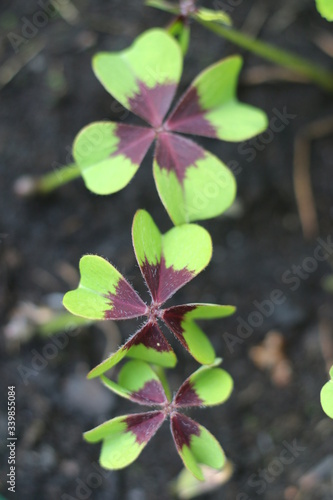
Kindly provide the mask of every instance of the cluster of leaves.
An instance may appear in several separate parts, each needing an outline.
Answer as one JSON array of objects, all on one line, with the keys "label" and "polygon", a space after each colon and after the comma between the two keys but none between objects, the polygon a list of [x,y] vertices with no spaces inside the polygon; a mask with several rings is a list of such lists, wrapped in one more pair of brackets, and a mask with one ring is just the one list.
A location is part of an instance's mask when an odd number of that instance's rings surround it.
[{"label": "cluster of leaves", "polygon": [[333,419],[333,365],[330,371],[330,378],[331,378],[323,387],[321,391],[321,404],[325,413],[331,418]]},{"label": "cluster of leaves", "polygon": [[[218,444],[208,431],[177,411],[182,407],[220,404],[228,398],[232,389],[231,377],[223,370],[210,367],[216,363],[216,356],[210,341],[195,322],[196,320],[226,317],[234,312],[235,307],[212,304],[188,304],[162,309],[163,303],[207,266],[211,258],[212,246],[210,235],[205,229],[195,224],[186,224],[175,227],[162,235],[150,215],[145,210],[139,210],[134,218],[132,230],[133,245],[137,261],[151,296],[151,305],[146,304],[118,271],[103,258],[91,255],[84,256],[80,263],[81,280],[77,289],[66,294],[64,298],[64,306],[74,314],[88,319],[99,320],[136,318],[142,316],[148,318],[142,327],[118,350],[89,373],[88,378],[100,376],[105,385],[118,394],[140,404],[159,406],[159,411],[116,418],[85,434],[85,438],[91,442],[103,440],[100,462],[106,468],[123,468],[135,459],[166,418],[170,415],[172,432],[177,449],[186,466],[199,479],[203,478],[197,462],[219,468],[223,465],[223,453]],[[181,387],[170,403],[157,376],[146,362],[165,367],[174,367],[177,361],[175,353],[160,329],[157,321],[163,321],[180,342],[200,363],[211,366],[197,370]],[[118,385],[102,375],[125,357],[138,359],[126,364],[120,373]]]},{"label": "cluster of leaves", "polygon": [[[186,467],[200,480],[205,479],[198,464],[204,464],[216,469],[222,468],[225,461],[224,454],[219,444],[209,431],[187,416],[179,412],[184,408],[206,406],[211,406],[223,403],[229,396],[233,387],[233,382],[229,374],[220,368],[212,367],[201,367],[184,382],[171,401],[167,396],[161,381],[153,369],[144,361],[134,360],[124,365],[118,376],[118,384],[104,376],[101,377],[105,386],[117,394],[138,404],[158,408],[147,412],[120,416],[104,423],[84,434],[85,439],[91,443],[102,441],[102,448],[100,458],[101,465],[108,469],[119,469],[127,466],[135,460],[166,419],[170,418],[171,431],[176,448]],[[215,366],[221,361],[217,359]]]},{"label": "cluster of leaves", "polygon": [[64,306],[74,314],[88,319],[97,320],[109,319],[118,320],[142,317],[146,317],[146,321],[134,335],[116,352],[90,372],[89,377],[93,378],[102,374],[127,356],[166,367],[174,367],[177,360],[174,352],[159,327],[159,321],[163,322],[197,361],[203,364],[212,364],[215,359],[215,352],[208,339],[195,322],[199,319],[208,319],[226,317],[234,312],[235,307],[210,304],[188,304],[162,309],[162,305],[178,290],[201,272],[209,263],[212,253],[212,245],[209,233],[203,228],[195,224],[186,224],[172,228],[166,234],[162,235],[150,215],[145,210],[139,210],[134,217],[132,231],[133,246],[138,264],[151,296],[151,304],[147,305],[118,271],[108,262],[99,256],[87,255],[80,260],[81,280],[77,289],[66,294],[64,298]]},{"label": "cluster of leaves", "polygon": [[[144,317],[145,321],[123,346],[90,371],[88,378],[99,377],[108,388],[125,398],[157,409],[144,413],[121,416],[106,422],[85,434],[85,439],[90,442],[103,441],[100,459],[102,466],[112,469],[124,468],[135,459],[166,418],[170,418],[172,435],[177,449],[186,467],[199,479],[204,479],[198,463],[219,469],[224,465],[224,454],[219,444],[207,430],[180,412],[181,408],[221,404],[229,397],[233,384],[230,376],[218,367],[214,348],[196,321],[226,317],[234,312],[234,307],[212,304],[188,304],[164,308],[163,304],[178,290],[201,272],[209,263],[212,253],[212,243],[208,231],[191,222],[218,216],[234,202],[236,183],[232,172],[216,157],[182,134],[198,135],[229,141],[244,141],[263,131],[267,125],[267,117],[261,110],[239,102],[236,96],[236,84],[243,61],[238,55],[224,59],[206,69],[197,77],[166,118],[167,113],[174,98],[182,72],[183,56],[179,43],[164,29],[152,29],[139,36],[131,47],[118,53],[98,53],[93,60],[94,72],[107,91],[126,108],[145,121],[150,127],[103,121],[90,124],[79,133],[74,142],[73,155],[88,188],[95,193],[106,195],[123,189],[134,176],[152,143],[156,142],[153,166],[155,182],[160,197],[175,226],[163,236],[147,211],[140,210],[135,214],[132,230],[132,240],[137,261],[151,297],[151,304],[146,304],[116,268],[100,256],[86,255],[80,261],[80,282],[77,289],[66,293],[63,304],[73,314],[92,320],[118,320]],[[159,327],[162,321],[191,355],[204,366],[187,379],[172,399],[168,397],[168,391],[150,365],[171,368],[177,363],[176,354]],[[135,358],[123,365],[116,383],[105,377],[105,373],[125,358]],[[182,15],[212,15],[206,10],[198,13],[193,1],[181,2]],[[183,53],[186,45],[186,34],[183,38]]]},{"label": "cluster of leaves", "polygon": [[148,123],[150,127],[136,126],[113,122],[97,122],[89,125],[80,132],[74,141],[73,154],[87,187],[95,193],[106,195],[120,190],[128,184],[135,174],[152,143],[156,142],[153,166],[154,178],[159,195],[174,224],[179,224],[211,218],[221,214],[232,204],[237,189],[233,173],[215,156],[181,134],[199,135],[229,141],[242,141],[257,135],[267,127],[267,117],[261,110],[239,102],[236,97],[237,80],[242,64],[241,57],[235,56],[224,59],[206,69],[193,82],[166,120],[165,116],[175,95],[182,71],[183,59],[179,44],[163,29],[151,29],[138,37],[130,48],[116,53],[98,53],[93,60],[94,72],[107,91],[125,107]]},{"label": "cluster of leaves", "polygon": [[[153,29],[140,35],[128,49],[118,52],[98,53],[93,60],[93,70],[105,89],[128,110],[146,122],[149,127],[107,121],[91,123],[76,136],[73,147],[73,156],[88,189],[97,194],[105,195],[120,191],[131,181],[151,146],[155,142],[153,172],[157,190],[163,204],[176,227],[162,235],[150,215],[142,209],[138,211],[133,220],[132,237],[136,258],[151,297],[151,304],[146,304],[121,274],[106,259],[93,255],[85,255],[80,262],[81,279],[77,289],[64,295],[64,305],[73,314],[91,320],[118,320],[144,317],[145,321],[123,346],[90,371],[88,378],[100,377],[106,387],[117,394],[141,405],[154,408],[147,412],[117,417],[85,433],[85,440],[93,443],[102,441],[100,464],[109,469],[119,469],[133,462],[166,419],[170,418],[172,436],[178,452],[189,471],[198,479],[204,479],[199,463],[218,469],[224,466],[224,454],[218,442],[205,428],[180,412],[186,407],[221,405],[229,397],[233,387],[233,381],[228,373],[217,367],[220,363],[209,340],[195,321],[226,317],[234,312],[234,307],[214,304],[189,304],[161,308],[173,294],[197,275],[209,264],[212,252],[211,238],[205,229],[191,222],[208,219],[222,214],[233,202],[236,192],[236,184],[233,174],[221,160],[185,136],[195,135],[235,142],[250,139],[266,129],[268,121],[264,112],[252,106],[239,102],[236,95],[236,86],[242,63],[241,57],[235,56],[220,60],[199,74],[171,111],[170,107],[175,97],[190,36],[189,20],[231,26],[231,20],[225,12],[198,7],[195,0],[180,0],[178,5],[165,0],[146,0],[146,4],[176,15],[167,30]],[[171,331],[181,344],[202,366],[186,380],[172,399],[164,376],[160,380],[156,366],[171,368],[177,364],[176,354],[159,327],[161,322]],[[330,379],[320,392],[323,410],[333,419],[333,366]],[[317,10],[329,21],[333,21],[333,0],[316,0]],[[125,363],[119,372],[117,383],[106,377],[105,373],[126,358],[135,358]]]}]

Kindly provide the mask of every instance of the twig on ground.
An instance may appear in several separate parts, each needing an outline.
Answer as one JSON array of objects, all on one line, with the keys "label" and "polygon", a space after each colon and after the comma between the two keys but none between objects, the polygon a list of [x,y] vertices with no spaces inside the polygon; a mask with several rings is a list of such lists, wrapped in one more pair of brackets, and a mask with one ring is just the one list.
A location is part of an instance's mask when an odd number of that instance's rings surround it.
[{"label": "twig on ground", "polygon": [[311,145],[312,141],[325,137],[333,132],[333,117],[317,120],[302,128],[296,137],[294,145],[294,164],[293,177],[295,196],[302,227],[304,237],[309,240],[315,238],[319,233],[319,227],[311,181]]}]

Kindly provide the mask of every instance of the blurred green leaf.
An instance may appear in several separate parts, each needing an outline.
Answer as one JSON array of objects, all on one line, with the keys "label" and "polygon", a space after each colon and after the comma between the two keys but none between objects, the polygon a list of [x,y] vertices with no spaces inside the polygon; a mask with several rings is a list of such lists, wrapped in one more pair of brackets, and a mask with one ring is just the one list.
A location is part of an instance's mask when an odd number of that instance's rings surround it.
[{"label": "blurred green leaf", "polygon": [[330,371],[330,374],[331,380],[326,383],[323,387],[321,391],[320,400],[321,398],[321,404],[324,411],[329,417],[333,419],[333,365]]},{"label": "blurred green leaf", "polygon": [[316,3],[317,9],[321,15],[323,17],[328,21],[333,21],[333,0],[316,0]]},{"label": "blurred green leaf", "polygon": [[227,26],[232,26],[232,20],[229,15],[225,12],[220,10],[214,10],[203,8],[199,8],[193,13],[191,17],[195,19],[201,20],[207,22],[217,22]]},{"label": "blurred green leaf", "polygon": [[181,472],[176,479],[172,482],[171,487],[174,494],[181,500],[189,500],[197,496],[212,492],[228,481],[233,473],[233,466],[231,462],[227,461],[223,469],[218,471],[207,466],[201,466],[204,477],[204,481],[197,480],[185,467]]},{"label": "blurred green leaf", "polygon": [[50,336],[62,331],[67,330],[71,330],[78,327],[83,326],[89,326],[92,322],[83,317],[74,316],[70,313],[66,312],[55,316],[55,317],[38,327],[38,333],[43,336]]}]

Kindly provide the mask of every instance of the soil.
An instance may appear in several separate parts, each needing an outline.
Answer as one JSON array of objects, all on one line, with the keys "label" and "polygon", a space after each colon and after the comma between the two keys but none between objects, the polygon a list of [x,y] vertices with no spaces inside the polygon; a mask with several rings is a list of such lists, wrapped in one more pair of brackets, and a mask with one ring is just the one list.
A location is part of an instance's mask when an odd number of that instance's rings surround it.
[{"label": "soil", "polygon": [[[198,72],[221,57],[241,52],[246,60],[239,89],[241,100],[262,107],[271,118],[285,112],[289,115],[280,131],[261,136],[255,143],[242,145],[198,139],[201,144],[226,162],[237,162],[238,195],[236,207],[228,215],[203,223],[213,236],[214,254],[209,268],[171,299],[176,303],[200,301],[237,305],[236,316],[203,325],[236,384],[230,400],[220,407],[190,412],[218,438],[235,470],[227,483],[201,498],[230,500],[333,499],[333,422],[324,415],[319,400],[320,389],[327,379],[327,366],[332,360],[332,296],[322,288],[322,279],[332,271],[328,261],[312,259],[319,240],[304,240],[293,188],[293,150],[296,134],[309,123],[332,115],[332,96],[313,84],[279,81],[250,85],[247,71],[263,65],[270,71],[267,63],[193,24],[190,50],[185,63],[181,92]],[[7,327],[20,303],[59,309],[63,293],[76,286],[78,262],[83,253],[99,254],[111,260],[142,294],[146,293],[134,258],[130,235],[132,217],[138,208],[146,208],[165,232],[171,223],[158,198],[151,173],[152,150],[148,154],[136,176],[127,188],[113,196],[101,197],[91,194],[79,178],[45,198],[20,199],[12,192],[16,179],[23,175],[41,175],[70,161],[70,148],[77,131],[94,120],[123,120],[124,114],[96,80],[91,69],[91,57],[96,51],[124,49],[141,32],[153,26],[164,26],[171,17],[136,0],[58,1],[64,17],[53,16],[35,31],[24,29],[43,3],[32,0],[2,0],[0,10],[1,41],[0,146],[1,186],[0,209],[0,242],[1,262],[0,299],[2,327]],[[64,328],[62,338],[34,336],[14,342],[1,335],[1,398],[0,427],[4,438],[1,445],[1,490],[3,497],[24,500],[88,499],[163,500],[171,499],[170,484],[182,467],[165,424],[133,465],[120,472],[103,471],[98,465],[99,445],[84,444],[81,433],[112,417],[140,410],[101,388],[99,383],[85,381],[86,373],[138,326],[134,321],[100,328],[99,324],[71,332]],[[224,1],[237,26],[330,68],[333,61],[317,45],[326,35],[333,44],[329,24],[319,17],[312,1]],[[333,151],[332,136],[315,140],[311,151],[312,181],[322,242],[329,242],[332,236],[333,200]],[[7,491],[7,386],[16,387],[16,494]],[[253,361],[253,346],[261,345],[270,330],[278,331],[285,346],[273,355],[273,364],[282,358],[279,375]],[[178,368],[169,375],[173,391],[198,365],[178,347],[174,346],[179,358]],[[16,75],[4,84],[8,62],[22,64]],[[29,35],[15,51],[9,34]],[[285,449],[291,449],[288,464],[281,461]],[[22,55],[31,50],[31,60],[23,62]],[[301,266],[302,277],[297,280],[295,266]],[[75,4],[78,15],[70,18]],[[264,365],[271,351],[263,354]],[[278,295],[280,303],[272,305]]]}]

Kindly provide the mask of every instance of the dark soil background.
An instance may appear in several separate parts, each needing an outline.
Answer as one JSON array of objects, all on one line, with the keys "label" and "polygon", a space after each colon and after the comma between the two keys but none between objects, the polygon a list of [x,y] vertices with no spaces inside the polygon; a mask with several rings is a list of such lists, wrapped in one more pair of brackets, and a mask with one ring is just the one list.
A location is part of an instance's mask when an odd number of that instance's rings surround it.
[{"label": "dark soil background", "polygon": [[[63,15],[52,17],[14,51],[9,33],[24,36],[24,27],[42,7],[34,0],[2,0],[0,8],[1,43],[0,48],[0,165],[1,169],[0,224],[1,279],[0,283],[1,335],[1,489],[3,497],[24,500],[92,499],[101,500],[166,500],[172,497],[169,485],[182,468],[166,424],[133,465],[119,473],[104,471],[98,466],[99,446],[84,444],[81,433],[107,419],[140,409],[113,396],[97,382],[84,380],[87,372],[138,326],[135,322],[91,326],[71,333],[66,326],[59,337],[23,336],[32,315],[42,322],[44,315],[60,307],[62,294],[76,286],[78,262],[83,253],[95,253],[112,260],[142,294],[146,293],[132,252],[130,231],[133,215],[138,208],[147,208],[164,231],[170,228],[170,221],[157,196],[151,173],[152,154],[150,150],[134,180],[125,190],[113,196],[99,197],[87,191],[81,179],[75,181],[46,198],[23,200],[13,194],[13,184],[21,175],[40,175],[69,162],[72,139],[83,126],[97,119],[124,120],[124,113],[96,80],[91,69],[91,57],[99,50],[118,50],[128,46],[136,35],[153,26],[165,26],[171,16],[145,6],[139,0],[58,0]],[[332,115],[332,97],[314,84],[271,80],[269,64],[229,44],[198,25],[193,25],[191,46],[185,63],[181,92],[198,72],[221,57],[242,52],[246,60],[238,94],[242,100],[264,108],[270,118],[284,110],[293,116],[280,132],[262,136],[249,153],[248,146],[198,139],[225,162],[237,162],[238,199],[235,207],[228,215],[203,223],[214,239],[214,256],[208,269],[175,296],[175,303],[198,301],[236,304],[238,313],[228,320],[205,323],[205,328],[236,384],[231,399],[221,407],[190,412],[218,438],[235,470],[228,483],[201,498],[233,500],[333,499],[333,422],[323,415],[319,398],[320,390],[327,378],[327,365],[332,361],[332,298],[322,287],[322,279],[332,271],[327,260],[318,263],[297,282],[291,280],[294,265],[309,268],[318,240],[304,240],[296,205],[292,179],[294,140],[304,125]],[[224,1],[219,4],[228,8],[237,27],[297,52],[328,68],[332,66],[332,60],[321,48],[333,45],[330,25],[317,14],[313,1]],[[332,236],[333,201],[333,153],[332,136],[314,141],[312,151],[312,180],[322,241]],[[16,495],[7,491],[7,386],[17,386],[17,458]],[[248,323],[249,315],[278,288],[284,299],[246,339],[229,347],[226,333],[236,336],[240,318]],[[198,365],[173,342],[179,356],[178,369],[169,375],[173,391]],[[271,360],[275,370],[262,369],[251,348],[266,339],[263,363]],[[267,334],[273,328],[286,345],[273,351],[267,348]],[[298,447],[292,460],[281,467],[280,452],[296,443]],[[250,84],[259,66],[266,66],[267,83]]]}]

